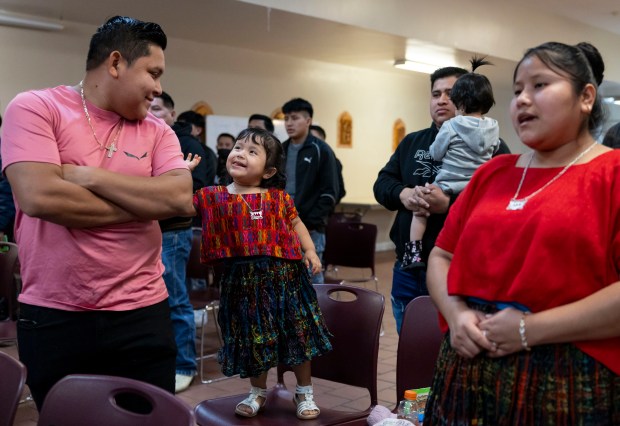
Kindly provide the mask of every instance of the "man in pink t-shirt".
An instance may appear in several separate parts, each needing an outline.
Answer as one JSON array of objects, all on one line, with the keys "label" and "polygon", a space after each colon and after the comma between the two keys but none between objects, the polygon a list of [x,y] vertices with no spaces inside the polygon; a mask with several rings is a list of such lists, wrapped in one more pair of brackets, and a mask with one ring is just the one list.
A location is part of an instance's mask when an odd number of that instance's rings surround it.
[{"label": "man in pink t-shirt", "polygon": [[75,86],[64,86],[19,94],[7,107],[2,145],[3,170],[13,187],[17,210],[15,230],[22,270],[23,289],[20,295],[20,319],[18,323],[19,357],[28,367],[28,384],[39,409],[49,389],[63,376],[73,373],[111,374],[143,380],[173,392],[176,349],[172,332],[165,285],[162,279],[161,234],[156,220],[176,216],[194,215],[192,203],[192,180],[175,135],[169,127],[148,113],[150,103],[161,91],[160,81],[165,65],[164,55],[167,39],[159,25],[117,16],[108,20],[91,38],[84,80]]}]

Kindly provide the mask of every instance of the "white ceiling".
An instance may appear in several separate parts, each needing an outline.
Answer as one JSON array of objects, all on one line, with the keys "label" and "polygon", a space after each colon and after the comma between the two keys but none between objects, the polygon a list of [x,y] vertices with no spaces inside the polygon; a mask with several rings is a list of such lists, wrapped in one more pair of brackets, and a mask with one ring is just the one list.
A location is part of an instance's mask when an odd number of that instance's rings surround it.
[{"label": "white ceiling", "polygon": [[518,0],[522,6],[536,8],[584,23],[594,27],[620,35],[620,1],[616,0]]},{"label": "white ceiling", "polygon": [[[169,37],[304,58],[394,72],[392,66],[394,59],[404,57],[407,42],[406,38],[334,22],[232,0],[0,0],[0,9],[11,12],[38,16],[56,20],[78,22],[98,26],[108,17],[120,14],[160,23]],[[536,11],[555,14],[582,22],[620,35],[620,0],[519,0],[520,6]],[[491,58],[496,66],[486,72],[492,80],[494,72],[505,74],[512,71],[512,62]],[[460,52],[461,65],[465,65],[472,52]],[[496,0],[488,0],[497,5]]]}]

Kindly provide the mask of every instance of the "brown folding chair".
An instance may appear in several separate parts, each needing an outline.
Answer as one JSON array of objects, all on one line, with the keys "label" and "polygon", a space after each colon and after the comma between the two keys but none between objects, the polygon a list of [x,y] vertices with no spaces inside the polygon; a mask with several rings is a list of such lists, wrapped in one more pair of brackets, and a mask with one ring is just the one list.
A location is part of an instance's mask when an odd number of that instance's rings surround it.
[{"label": "brown folding chair", "polygon": [[60,425],[65,426],[126,426],[149,425],[184,426],[195,426],[195,421],[192,407],[168,392],[156,386],[140,381],[122,377],[99,375],[68,375],[55,384],[47,395],[40,414],[38,426]]},{"label": "brown folding chair", "polygon": [[328,223],[343,223],[341,222],[352,223],[350,222],[357,223],[362,222],[362,214],[358,212],[334,212],[329,216]]},{"label": "brown folding chair", "polygon": [[191,246],[190,255],[186,270],[187,275],[187,279],[196,278],[205,280],[206,288],[201,290],[193,290],[189,289],[189,296],[190,302],[195,310],[202,310],[200,337],[200,353],[199,357],[200,371],[200,379],[202,383],[210,383],[215,380],[205,378],[204,369],[204,360],[215,357],[217,353],[205,354],[206,331],[208,320],[208,313],[212,314],[213,321],[220,345],[223,343],[219,328],[217,322],[217,311],[219,308],[220,292],[216,275],[213,268],[200,262],[201,229],[194,226],[193,231],[192,248]]},{"label": "brown folding chair", "polygon": [[443,334],[439,326],[438,311],[429,296],[419,296],[408,303],[404,312],[397,350],[396,385],[397,402],[403,398],[405,390],[430,387],[432,383],[436,361],[439,353],[439,348],[443,338]]},{"label": "brown folding chair", "polygon": [[[375,289],[378,293],[378,280],[375,270],[375,257],[377,233],[377,225],[360,222],[333,222],[329,223],[326,229],[326,246],[323,255],[323,262],[326,274],[325,282],[336,283],[362,283],[374,281]],[[364,275],[357,277],[352,276],[344,277],[339,275],[338,266],[370,270],[370,275]]]},{"label": "brown folding chair", "polygon": [[16,244],[7,242],[0,242],[0,301],[6,308],[6,318],[0,319],[0,342],[5,343],[11,343],[16,342],[16,323],[18,315],[17,288],[16,274],[18,271],[18,248]]},{"label": "brown folding chair", "polygon": [[19,361],[3,352],[0,353],[0,426],[12,426],[15,416],[17,408],[24,386],[26,378],[26,367]]},{"label": "brown folding chair", "polygon": [[[384,310],[384,296],[371,290],[351,286],[334,284],[315,284],[315,288],[319,304],[328,327],[333,336],[331,340],[334,349],[330,353],[312,360],[312,376],[318,378],[366,389],[370,398],[370,406],[363,410],[355,411],[344,411],[322,408],[317,419],[298,421],[305,426],[363,423],[378,401],[377,392],[377,368],[380,327]],[[232,396],[203,401],[196,406],[196,417],[198,425],[264,425],[275,426],[297,424],[296,407],[293,401],[293,393],[286,388],[284,381],[284,374],[289,368],[280,364],[277,370],[277,384],[270,390],[266,399],[265,410],[252,418],[244,418],[234,414],[236,404],[246,397],[246,394]]]}]

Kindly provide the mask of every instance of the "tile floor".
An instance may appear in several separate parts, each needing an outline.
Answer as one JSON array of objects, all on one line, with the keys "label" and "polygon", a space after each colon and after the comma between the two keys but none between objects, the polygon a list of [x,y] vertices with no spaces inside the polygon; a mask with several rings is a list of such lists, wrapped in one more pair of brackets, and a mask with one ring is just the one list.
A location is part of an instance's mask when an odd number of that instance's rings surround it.
[{"label": "tile floor", "polygon": [[[395,380],[396,355],[398,340],[389,300],[394,256],[393,251],[377,253],[376,262],[376,272],[379,279],[379,289],[386,299],[386,306],[383,323],[385,332],[380,339],[380,345],[378,367],[378,395],[379,403],[392,409],[396,405]],[[203,384],[197,376],[192,385],[187,391],[181,393],[177,396],[192,406],[206,399],[236,394],[247,393],[249,386],[249,381],[238,378],[223,378],[219,370],[219,366],[213,358],[205,361],[205,378],[215,380],[211,383]],[[369,398],[365,390],[341,385],[315,378],[315,399],[320,407],[325,407],[349,409],[363,409],[369,406]],[[25,402],[19,405],[14,426],[36,426],[38,414],[33,402]],[[207,342],[217,342],[217,340],[211,316],[207,325]],[[355,276],[360,272],[341,267],[341,276]],[[16,346],[0,347],[1,351],[17,356]],[[285,377],[288,387],[294,387],[294,377],[293,373],[287,373]],[[270,372],[268,386],[275,383],[275,369]],[[216,346],[207,346],[207,353],[214,351]]]}]

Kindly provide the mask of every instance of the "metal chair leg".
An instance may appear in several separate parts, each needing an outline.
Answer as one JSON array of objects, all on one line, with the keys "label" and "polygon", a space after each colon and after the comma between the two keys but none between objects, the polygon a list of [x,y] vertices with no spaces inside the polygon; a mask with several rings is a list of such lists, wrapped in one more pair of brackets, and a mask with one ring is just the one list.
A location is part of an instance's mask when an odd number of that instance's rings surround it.
[{"label": "metal chair leg", "polygon": [[207,384],[227,379],[229,377],[224,377],[213,379],[206,379],[204,371],[204,361],[210,358],[214,358],[217,356],[217,352],[205,355],[206,327],[208,320],[208,312],[211,311],[213,316],[214,326],[221,346],[223,343],[223,339],[217,323],[217,319],[216,310],[220,308],[218,302],[212,302],[204,307],[202,311],[203,313],[201,321],[202,326],[200,348],[200,379],[202,384]]}]

